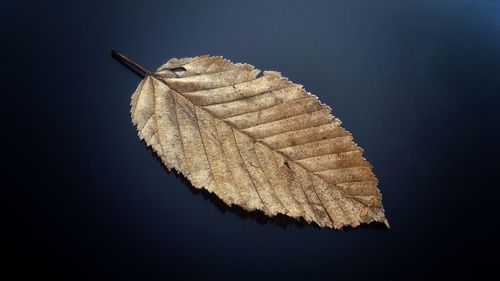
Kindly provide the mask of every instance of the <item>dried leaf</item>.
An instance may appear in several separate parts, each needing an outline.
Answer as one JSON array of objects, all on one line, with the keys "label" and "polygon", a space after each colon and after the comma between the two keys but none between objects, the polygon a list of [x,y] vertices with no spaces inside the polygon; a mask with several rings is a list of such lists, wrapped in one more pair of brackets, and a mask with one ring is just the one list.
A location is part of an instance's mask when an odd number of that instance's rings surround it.
[{"label": "dried leaf", "polygon": [[203,188],[215,194],[228,205],[236,204],[249,211],[259,210],[270,216],[281,214],[315,223],[322,227],[339,228],[377,221],[388,225],[381,202],[381,195],[377,187],[377,179],[372,172],[372,167],[362,156],[363,150],[354,143],[351,134],[341,126],[341,121],[331,116],[331,108],[323,104],[313,95],[274,71],[266,71],[259,77],[259,70],[248,64],[233,63],[223,57],[204,56],[190,58],[171,59],[154,73],[150,73],[134,64],[145,76],[132,96],[131,113],[133,124],[137,126],[139,137],[152,147],[169,170],[174,169],[182,174],[197,188]]}]

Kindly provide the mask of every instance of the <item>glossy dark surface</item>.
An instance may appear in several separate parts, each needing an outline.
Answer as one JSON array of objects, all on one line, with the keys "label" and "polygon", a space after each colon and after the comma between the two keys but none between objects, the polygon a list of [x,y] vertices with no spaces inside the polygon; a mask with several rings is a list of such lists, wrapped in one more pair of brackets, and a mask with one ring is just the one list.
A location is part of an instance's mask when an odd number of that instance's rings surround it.
[{"label": "glossy dark surface", "polygon": [[[3,172],[2,189],[7,191],[2,231],[6,235],[8,262],[3,265],[20,277],[34,273],[39,277],[54,276],[68,279],[129,279],[144,280],[175,279],[240,280],[346,279],[417,280],[487,273],[498,267],[498,260],[489,257],[498,250],[498,159],[500,72],[500,1],[395,1],[322,1],[315,3],[292,1],[208,1],[200,3],[188,1],[110,1],[106,3],[67,1],[50,5],[41,1],[2,1],[0,5],[2,70],[2,86],[3,140],[9,165]],[[205,54],[222,55],[234,61],[250,63],[261,69],[278,70],[328,104],[364,149],[366,158],[374,165],[391,230],[373,226],[341,232],[313,227],[282,218],[268,220],[257,214],[247,215],[237,209],[228,209],[212,196],[194,190],[174,173],[167,173],[151,152],[138,139],[129,116],[129,100],[140,79],[110,57],[113,47],[152,70],[170,58]]]}]

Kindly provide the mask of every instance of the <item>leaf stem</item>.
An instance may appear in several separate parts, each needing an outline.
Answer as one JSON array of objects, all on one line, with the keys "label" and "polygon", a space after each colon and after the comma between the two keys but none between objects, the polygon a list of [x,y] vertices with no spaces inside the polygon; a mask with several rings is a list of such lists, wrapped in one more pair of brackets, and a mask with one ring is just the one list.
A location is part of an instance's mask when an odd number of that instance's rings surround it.
[{"label": "leaf stem", "polygon": [[121,62],[133,70],[138,72],[144,76],[148,76],[153,74],[148,70],[142,66],[136,63],[127,57],[117,51],[113,48],[111,53],[112,57],[113,57]]}]

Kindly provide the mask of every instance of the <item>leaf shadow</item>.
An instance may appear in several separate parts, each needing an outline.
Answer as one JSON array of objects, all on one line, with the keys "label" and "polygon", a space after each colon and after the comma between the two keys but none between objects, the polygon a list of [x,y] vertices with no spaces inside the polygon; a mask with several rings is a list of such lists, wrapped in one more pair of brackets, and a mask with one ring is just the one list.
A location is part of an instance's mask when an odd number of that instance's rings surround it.
[{"label": "leaf shadow", "polygon": [[[318,230],[327,231],[331,229],[319,227],[316,223],[307,223],[303,218],[297,219],[281,214],[271,217],[268,216],[259,210],[252,211],[248,211],[239,206],[235,205],[230,206],[225,203],[216,195],[203,188],[199,189],[194,187],[187,178],[183,175],[174,171],[169,171],[155,151],[143,141],[141,141],[155,158],[160,162],[163,169],[170,175],[175,175],[182,182],[186,185],[191,193],[202,197],[213,204],[223,215],[227,213],[233,214],[244,220],[251,220],[261,225],[271,224],[285,230],[292,226],[302,229],[306,227]],[[336,231],[343,232],[364,229],[370,229],[380,231],[385,231],[389,230],[385,224],[381,222],[372,222],[370,223],[363,223],[356,227],[348,226],[341,229],[333,229]]]}]

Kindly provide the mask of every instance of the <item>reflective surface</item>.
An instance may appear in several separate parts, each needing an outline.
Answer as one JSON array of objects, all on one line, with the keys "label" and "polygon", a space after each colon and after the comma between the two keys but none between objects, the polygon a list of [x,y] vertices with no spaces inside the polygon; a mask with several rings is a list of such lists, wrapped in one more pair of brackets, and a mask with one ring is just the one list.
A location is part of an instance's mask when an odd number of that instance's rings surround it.
[{"label": "reflective surface", "polygon": [[[12,0],[0,3],[3,113],[9,116],[3,121],[3,137],[9,162],[4,189],[8,192],[5,230],[10,248],[8,266],[21,276],[31,272],[68,278],[198,279],[339,279],[364,278],[390,280],[473,274],[493,270],[496,263],[487,256],[498,249],[495,218],[498,187],[494,180],[498,170],[498,134],[500,79],[500,1],[428,1],[323,1],[313,4],[297,2],[255,1],[244,3],[233,1],[192,2],[188,1],[115,2],[78,4],[73,0],[51,5],[35,1],[29,4]],[[167,173],[152,153],[138,139],[129,114],[130,96],[141,79],[110,57],[113,46],[152,71],[170,58],[205,54],[222,55],[236,62],[247,62],[261,69],[277,70],[322,99],[365,150],[365,156],[374,166],[391,230],[376,226],[344,231],[322,230],[282,218],[269,220],[258,214],[249,214],[227,207],[207,193],[196,191],[174,173]]]}]

